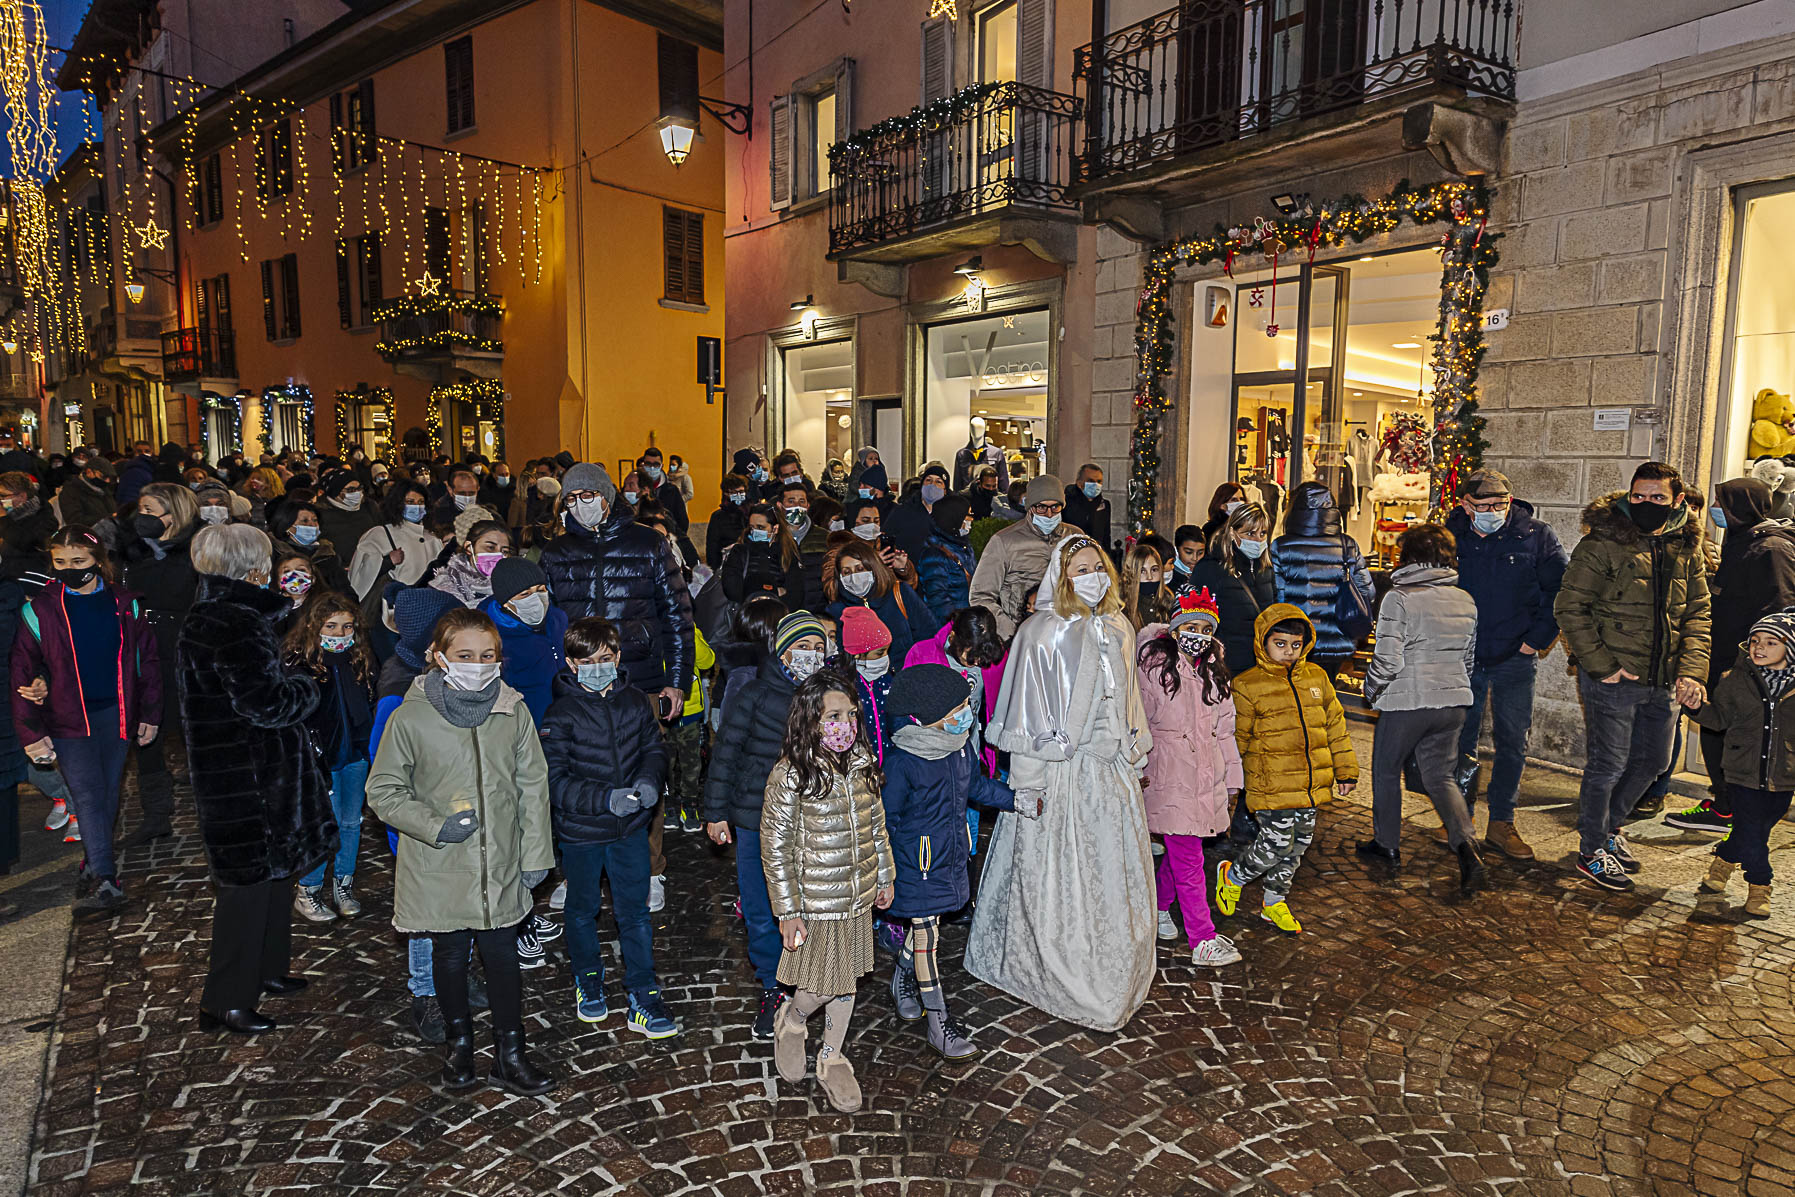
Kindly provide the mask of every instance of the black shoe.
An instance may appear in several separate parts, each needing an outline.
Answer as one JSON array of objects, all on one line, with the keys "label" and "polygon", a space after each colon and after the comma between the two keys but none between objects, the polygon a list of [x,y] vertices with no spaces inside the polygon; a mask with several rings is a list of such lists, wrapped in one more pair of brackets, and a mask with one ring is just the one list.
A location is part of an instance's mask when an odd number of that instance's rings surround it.
[{"label": "black shoe", "polygon": [[1627,817],[1625,822],[1632,822],[1656,817],[1663,811],[1665,800],[1664,795],[1642,797]]},{"label": "black shoe", "polygon": [[307,987],[309,982],[305,977],[281,976],[264,980],[261,985],[263,993],[274,996],[287,996],[299,992]]},{"label": "black shoe", "polygon": [[102,878],[90,893],[76,901],[71,909],[73,918],[82,921],[107,917],[114,913],[124,906],[127,900],[123,890],[113,878]]},{"label": "black shoe", "polygon": [[1485,879],[1485,868],[1473,845],[1468,841],[1460,844],[1456,850],[1460,871],[1461,894],[1470,895],[1483,886]]},{"label": "black shoe", "polygon": [[173,834],[171,824],[165,820],[140,823],[117,844],[120,849],[138,847],[157,839],[168,837]]},{"label": "black shoe", "polygon": [[443,1044],[446,1036],[444,1020],[435,995],[413,996],[411,1003],[411,1014],[415,1031],[423,1041],[430,1044]]},{"label": "black shoe", "polygon": [[477,1084],[478,1078],[474,1063],[474,1046],[472,1021],[464,1019],[443,1023],[445,1034],[442,1077],[445,1088],[452,1090],[465,1090]]},{"label": "black shoe", "polygon": [[775,987],[763,991],[760,1001],[759,1010],[752,1029],[753,1038],[760,1040],[771,1040],[774,1036],[774,1020],[780,1005],[787,999],[782,989]]},{"label": "black shoe", "polygon": [[1384,860],[1392,864],[1399,863],[1401,858],[1400,850],[1386,848],[1374,840],[1358,841],[1356,848],[1357,853],[1363,856]]},{"label": "black shoe", "polygon": [[523,1096],[537,1096],[547,1092],[555,1086],[555,1079],[539,1070],[528,1059],[525,1048],[524,1032],[520,1029],[511,1031],[495,1031],[494,1061],[489,1077],[492,1083],[515,1094]]},{"label": "black shoe", "polygon": [[199,1024],[203,1030],[216,1031],[222,1030],[244,1035],[255,1034],[276,1029],[277,1023],[261,1015],[255,1009],[232,1010],[216,1015],[202,1008],[199,1013]]}]

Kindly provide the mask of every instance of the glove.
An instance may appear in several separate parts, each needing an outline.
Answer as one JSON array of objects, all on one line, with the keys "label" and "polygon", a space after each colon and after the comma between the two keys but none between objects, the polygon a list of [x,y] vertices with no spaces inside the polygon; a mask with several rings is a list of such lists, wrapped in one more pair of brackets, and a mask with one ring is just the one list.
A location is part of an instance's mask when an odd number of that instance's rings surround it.
[{"label": "glove", "polygon": [[473,811],[469,810],[450,816],[444,823],[437,838],[440,843],[453,844],[464,842],[478,830],[480,825],[478,818]]},{"label": "glove", "polygon": [[548,874],[548,870],[524,870],[521,875],[522,882],[526,889],[533,890],[545,880]]},{"label": "glove", "polygon": [[607,807],[615,817],[622,818],[637,812],[643,808],[638,791],[633,788],[615,788],[610,793],[607,800]]},{"label": "glove", "polygon": [[660,795],[656,786],[646,781],[639,781],[634,788],[639,800],[641,808],[646,809],[651,807],[660,801]]}]

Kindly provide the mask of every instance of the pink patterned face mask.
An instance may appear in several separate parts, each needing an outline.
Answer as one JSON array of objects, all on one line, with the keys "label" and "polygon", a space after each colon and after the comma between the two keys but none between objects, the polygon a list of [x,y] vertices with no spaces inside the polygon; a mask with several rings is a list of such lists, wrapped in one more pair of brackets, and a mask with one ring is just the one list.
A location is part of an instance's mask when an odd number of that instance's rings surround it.
[{"label": "pink patterned face mask", "polygon": [[856,737],[857,726],[850,721],[825,720],[822,726],[822,739],[825,747],[834,752],[843,753],[852,746]]}]

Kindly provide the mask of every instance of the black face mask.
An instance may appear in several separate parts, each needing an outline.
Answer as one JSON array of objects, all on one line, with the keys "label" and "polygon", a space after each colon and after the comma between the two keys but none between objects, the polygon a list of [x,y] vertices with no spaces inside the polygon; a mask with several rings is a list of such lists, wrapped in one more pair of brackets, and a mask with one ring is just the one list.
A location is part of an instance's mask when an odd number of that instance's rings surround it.
[{"label": "black face mask", "polygon": [[160,539],[167,530],[162,518],[146,514],[138,514],[133,517],[132,526],[133,531],[140,537],[144,539]]},{"label": "black face mask", "polygon": [[1639,502],[1629,501],[1627,505],[1629,516],[1639,529],[1648,533],[1657,531],[1668,521],[1674,509],[1672,504],[1661,504],[1653,502]]},{"label": "black face mask", "polygon": [[97,571],[95,567],[91,566],[81,569],[58,569],[53,571],[54,576],[70,590],[79,590],[87,585],[95,576]]},{"label": "black face mask", "polygon": [[1139,585],[1139,600],[1142,605],[1149,603],[1157,596],[1161,583],[1156,581],[1141,581]]}]

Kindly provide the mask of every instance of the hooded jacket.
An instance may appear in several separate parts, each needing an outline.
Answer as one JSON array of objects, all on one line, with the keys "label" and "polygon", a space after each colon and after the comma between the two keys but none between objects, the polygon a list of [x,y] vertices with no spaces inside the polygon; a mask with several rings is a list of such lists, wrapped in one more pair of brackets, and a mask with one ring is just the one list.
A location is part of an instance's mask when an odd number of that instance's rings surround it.
[{"label": "hooded jacket", "polygon": [[1594,501],[1583,512],[1584,538],[1572,552],[1554,609],[1569,650],[1580,669],[1599,682],[1623,668],[1648,685],[1667,688],[1679,677],[1705,682],[1708,676],[1711,608],[1700,525],[1681,501],[1675,503],[1668,521],[1654,534],[1643,533],[1628,515],[1626,491],[1619,491]]},{"label": "hooded jacket", "polygon": [[1690,715],[1702,728],[1723,733],[1722,775],[1730,785],[1766,791],[1795,791],[1795,686],[1785,689],[1780,697],[1772,700],[1763,682],[1760,668],[1742,659],[1715,684],[1708,701]]},{"label": "hooded jacket", "polygon": [[1235,734],[1245,773],[1247,806],[1254,811],[1314,807],[1332,800],[1336,783],[1356,782],[1360,771],[1345,723],[1343,709],[1325,671],[1309,659],[1314,642],[1312,635],[1296,662],[1288,666],[1272,663],[1264,645],[1275,624],[1292,619],[1310,623],[1306,615],[1293,605],[1278,602],[1262,611],[1255,624],[1256,666],[1234,679]]},{"label": "hooded jacket", "polygon": [[[1269,551],[1277,601],[1299,606],[1315,628],[1314,655],[1321,657],[1350,656],[1358,647],[1340,632],[1335,606],[1341,587],[1350,581],[1370,607],[1375,593],[1368,568],[1356,543],[1344,532],[1342,519],[1332,494],[1320,483],[1302,483],[1293,490],[1284,534],[1272,540]],[[1263,637],[1256,637],[1255,653]]]},{"label": "hooded jacket", "polygon": [[782,755],[787,719],[796,688],[777,656],[768,653],[753,676],[735,693],[727,695],[721,725],[714,741],[704,795],[704,819],[706,823],[727,822],[739,828],[757,830],[761,827],[763,797],[772,768]]},{"label": "hooded jacket", "polygon": [[1719,568],[1710,581],[1712,632],[1708,684],[1713,687],[1738,658],[1740,643],[1745,640],[1752,625],[1763,616],[1795,604],[1795,523],[1769,518],[1775,498],[1769,487],[1756,479],[1734,479],[1718,484],[1714,495],[1727,520]]},{"label": "hooded jacket", "polygon": [[598,529],[590,529],[564,514],[565,532],[546,545],[540,559],[553,603],[571,620],[597,615],[617,624],[622,641],[621,666],[634,685],[651,693],[670,687],[686,694],[694,674],[694,625],[690,595],[677,553],[658,531],[636,524],[627,504],[618,502]]},{"label": "hooded jacket", "polygon": [[582,687],[573,674],[562,670],[553,680],[554,700],[541,724],[542,747],[547,760],[550,803],[557,842],[583,844],[613,843],[626,838],[658,816],[656,805],[620,817],[611,812],[607,803],[612,790],[644,785],[663,791],[667,775],[666,753],[652,699],[620,677],[604,695]]},{"label": "hooded jacket", "polygon": [[1457,543],[1458,583],[1476,602],[1478,622],[1477,661],[1494,665],[1514,657],[1524,644],[1543,654],[1559,633],[1553,608],[1569,558],[1552,527],[1534,517],[1534,508],[1522,500],[1512,500],[1507,519],[1496,532],[1480,536],[1462,507],[1453,509],[1444,523]]},{"label": "hooded jacket", "polygon": [[862,606],[870,608],[891,633],[890,656],[894,664],[904,661],[914,643],[932,638],[940,630],[940,622],[918,593],[900,580],[882,597],[870,591],[865,598],[857,598],[838,588],[838,597],[827,605],[826,613],[839,622],[847,607]]},{"label": "hooded jacket", "polygon": [[1374,655],[1365,675],[1364,696],[1380,712],[1468,706],[1473,702],[1469,676],[1476,659],[1478,611],[1472,596],[1459,587],[1455,570],[1418,564],[1400,567],[1393,573],[1391,589],[1384,595],[1377,623]]},{"label": "hooded jacket", "polygon": [[968,876],[970,845],[967,817],[969,804],[997,811],[1013,811],[1015,802],[1009,786],[986,777],[970,738],[959,751],[933,761],[907,751],[896,739],[885,749],[881,798],[896,876],[894,900],[887,913],[901,919],[947,914],[962,909],[971,897]]},{"label": "hooded jacket", "polygon": [[895,884],[895,870],[887,832],[877,765],[864,745],[853,749],[845,772],[831,770],[825,792],[799,795],[796,775],[788,761],[780,758],[766,783],[761,822],[761,853],[771,907],[776,918],[839,920],[870,912],[879,889]]},{"label": "hooded jacket", "polygon": [[92,527],[113,514],[116,506],[110,489],[90,483],[77,472],[66,480],[58,492],[56,504],[63,524]]},{"label": "hooded jacket", "polygon": [[922,554],[915,560],[923,599],[938,622],[946,623],[956,611],[968,607],[970,584],[977,565],[975,556],[967,538],[936,528],[928,537]]},{"label": "hooded jacket", "polygon": [[727,550],[740,540],[746,526],[745,504],[724,501],[710,517],[706,527],[705,562],[712,570],[719,570]]}]

